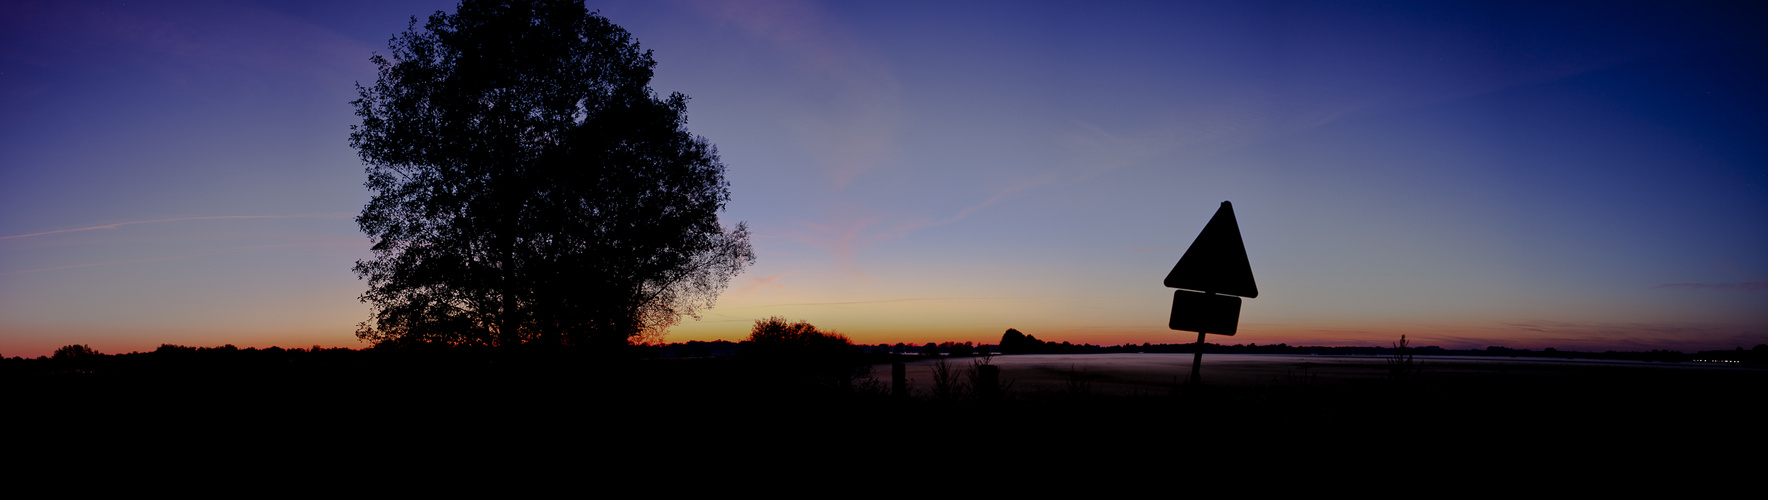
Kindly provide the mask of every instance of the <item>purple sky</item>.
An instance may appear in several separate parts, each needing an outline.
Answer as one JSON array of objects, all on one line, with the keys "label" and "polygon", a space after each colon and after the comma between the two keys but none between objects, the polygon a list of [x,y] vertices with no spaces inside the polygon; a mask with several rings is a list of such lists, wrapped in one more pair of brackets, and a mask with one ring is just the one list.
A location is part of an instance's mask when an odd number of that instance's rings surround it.
[{"label": "purple sky", "polygon": [[[996,341],[1009,326],[1047,340],[1100,343],[1189,342],[1195,335],[1165,329],[1171,294],[1159,282],[1223,200],[1233,201],[1261,295],[1245,302],[1239,335],[1212,342],[1386,345],[1404,333],[1418,345],[1599,350],[1745,348],[1768,341],[1768,93],[1768,17],[1760,5],[1491,2],[1124,4],[1001,2],[646,2],[591,3],[630,32],[660,61],[653,89],[690,95],[690,129],[720,147],[734,192],[726,220],[749,222],[759,259],[700,320],[685,320],[667,340],[739,340],[756,318],[781,315],[845,333],[859,342]],[[369,58],[414,15],[453,9],[452,2],[0,2],[0,356],[37,356],[74,342],[117,353],[160,345],[355,346],[354,325],[369,316],[350,266],[371,253],[351,218],[369,198],[362,166],[347,143],[356,83],[375,80]]]}]

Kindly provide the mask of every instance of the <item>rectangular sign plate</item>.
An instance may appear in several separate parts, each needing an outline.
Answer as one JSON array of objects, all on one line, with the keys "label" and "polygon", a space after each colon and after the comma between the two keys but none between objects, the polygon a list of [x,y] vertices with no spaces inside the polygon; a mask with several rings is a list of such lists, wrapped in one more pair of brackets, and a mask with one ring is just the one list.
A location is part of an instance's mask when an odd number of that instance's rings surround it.
[{"label": "rectangular sign plate", "polygon": [[1175,290],[1174,300],[1169,325],[1171,329],[1232,336],[1236,333],[1241,301],[1239,297],[1180,290]]}]

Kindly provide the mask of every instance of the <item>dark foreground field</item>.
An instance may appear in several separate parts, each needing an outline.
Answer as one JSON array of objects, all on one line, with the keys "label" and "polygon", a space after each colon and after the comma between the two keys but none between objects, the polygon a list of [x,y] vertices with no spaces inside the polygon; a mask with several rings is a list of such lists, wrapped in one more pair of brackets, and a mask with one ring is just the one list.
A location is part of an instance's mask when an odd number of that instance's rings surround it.
[{"label": "dark foreground field", "polygon": [[[1541,466],[1566,460],[1618,467],[1696,463],[1715,480],[1754,466],[1762,453],[1762,410],[1768,370],[1687,363],[1558,362],[1496,359],[1419,359],[1420,365],[1399,371],[1380,358],[1302,356],[1209,355],[1202,385],[1186,385],[1190,355],[995,356],[987,362],[1003,367],[998,398],[977,390],[967,372],[981,358],[948,358],[948,384],[939,384],[932,360],[907,359],[912,397],[891,397],[889,360],[875,366],[870,378],[842,379],[730,359],[597,361],[556,354],[459,353],[254,359],[120,360],[90,366],[10,365],[3,380],[12,442],[36,453],[106,450],[105,456],[153,457],[174,450],[220,450],[257,457],[334,457],[359,461],[434,460],[465,455],[529,460],[538,451],[584,457],[614,454],[708,466],[740,464],[762,449],[828,467],[831,459],[894,462],[938,456],[993,467],[1007,460],[1046,462],[1111,460],[1285,463],[1289,466],[1358,467],[1359,460],[1383,460],[1368,467],[1425,467],[1423,459]],[[1734,453],[1758,458],[1742,461],[1715,459]]]}]

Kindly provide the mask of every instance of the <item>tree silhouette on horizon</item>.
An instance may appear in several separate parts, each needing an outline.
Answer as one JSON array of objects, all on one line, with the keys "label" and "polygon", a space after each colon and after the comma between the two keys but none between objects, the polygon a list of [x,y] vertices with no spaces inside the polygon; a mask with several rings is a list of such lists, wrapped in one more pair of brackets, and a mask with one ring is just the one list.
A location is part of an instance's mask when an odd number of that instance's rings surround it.
[{"label": "tree silhouette on horizon", "polygon": [[744,223],[728,230],[717,218],[731,194],[715,147],[685,129],[687,97],[678,92],[662,98],[648,87],[656,61],[626,31],[577,2],[554,0],[463,1],[453,15],[436,11],[420,29],[417,18],[388,44],[392,54],[372,56],[380,75],[372,87],[357,86],[360,98],[353,102],[362,123],[352,126],[351,143],[367,166],[367,187],[375,194],[356,221],[374,241],[374,259],[358,261],[354,271],[370,285],[360,299],[374,307],[371,319],[360,324],[357,337],[380,345],[425,344],[512,346],[521,344],[623,346],[636,337],[657,336],[684,317],[711,305],[730,280],[755,258]]}]

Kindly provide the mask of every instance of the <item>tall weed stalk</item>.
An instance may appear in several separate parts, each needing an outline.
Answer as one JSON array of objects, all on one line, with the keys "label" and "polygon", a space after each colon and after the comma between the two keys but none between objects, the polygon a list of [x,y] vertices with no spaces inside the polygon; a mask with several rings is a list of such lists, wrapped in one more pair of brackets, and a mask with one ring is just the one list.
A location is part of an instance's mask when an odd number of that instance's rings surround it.
[{"label": "tall weed stalk", "polygon": [[966,390],[958,372],[954,370],[950,363],[942,357],[933,366],[933,400],[944,402],[953,402],[961,400],[965,397]]},{"label": "tall weed stalk", "polygon": [[1388,378],[1393,381],[1400,382],[1414,380],[1418,377],[1421,371],[1421,363],[1416,361],[1413,354],[1408,351],[1408,341],[1403,334],[1399,341],[1393,345],[1394,350],[1386,361],[1388,368]]}]

